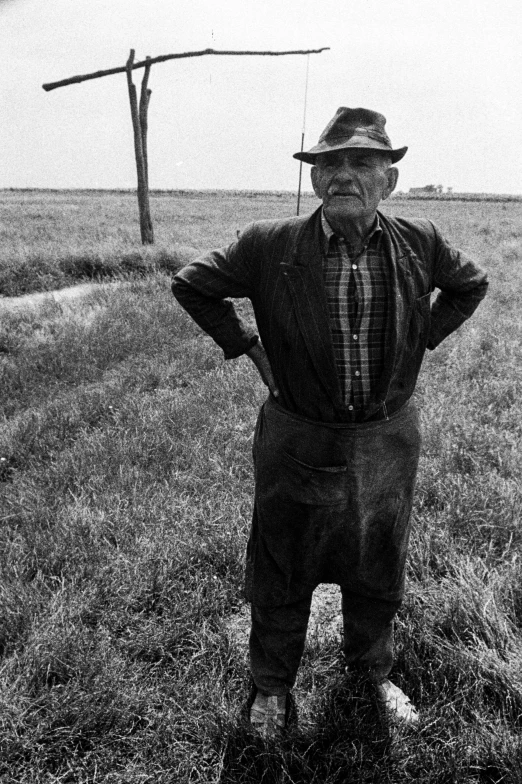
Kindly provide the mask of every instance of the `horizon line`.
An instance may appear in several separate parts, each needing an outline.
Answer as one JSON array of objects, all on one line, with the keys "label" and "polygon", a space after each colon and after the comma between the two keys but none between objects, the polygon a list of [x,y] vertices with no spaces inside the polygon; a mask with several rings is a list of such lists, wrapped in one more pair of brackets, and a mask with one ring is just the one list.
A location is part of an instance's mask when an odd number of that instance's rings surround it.
[{"label": "horizon line", "polygon": [[[407,191],[398,191],[391,194],[390,199],[401,198],[424,200],[455,200],[461,197],[474,197],[483,200],[491,199],[510,200],[522,200],[522,193],[512,193],[469,191],[457,191],[438,193],[427,191],[423,195],[421,187],[409,190],[417,190],[414,194]],[[149,188],[149,194],[209,194],[215,193],[236,194],[284,195],[294,196],[297,194],[297,190],[275,189],[212,188]],[[0,192],[71,193],[107,193],[136,194],[137,190],[135,187],[72,187],[60,188],[56,187],[10,186],[0,187]],[[302,196],[309,196],[316,198],[313,190],[302,191]]]}]

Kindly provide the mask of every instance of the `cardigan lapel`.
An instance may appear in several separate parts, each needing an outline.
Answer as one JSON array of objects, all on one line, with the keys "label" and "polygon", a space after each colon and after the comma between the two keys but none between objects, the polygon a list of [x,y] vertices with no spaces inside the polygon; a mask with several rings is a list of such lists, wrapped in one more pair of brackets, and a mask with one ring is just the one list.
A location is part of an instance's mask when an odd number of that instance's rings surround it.
[{"label": "cardigan lapel", "polygon": [[316,371],[335,407],[342,407],[341,389],[336,369],[329,321],[328,308],[322,270],[322,257],[320,212],[319,208],[303,226],[296,240],[295,249],[281,263],[282,273],[288,283],[299,327]]}]

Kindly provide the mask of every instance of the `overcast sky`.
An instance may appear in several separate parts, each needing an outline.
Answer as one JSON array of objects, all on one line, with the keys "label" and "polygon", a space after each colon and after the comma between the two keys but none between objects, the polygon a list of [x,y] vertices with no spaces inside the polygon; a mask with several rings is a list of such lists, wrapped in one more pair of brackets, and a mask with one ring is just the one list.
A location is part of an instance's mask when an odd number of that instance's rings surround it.
[{"label": "overcast sky", "polygon": [[[400,166],[399,190],[431,183],[461,191],[522,193],[522,0],[225,0],[0,0],[0,36],[3,68],[0,83],[0,187],[133,188],[136,182],[131,122],[125,74],[119,74],[44,93],[42,83],[125,64],[131,47],[136,49],[136,58],[208,48],[274,50],[331,47],[329,52],[311,55],[305,149],[313,145],[338,106],[365,107],[385,113],[393,146],[410,146]],[[291,155],[300,148],[307,57],[222,57],[208,56],[153,65],[150,81],[149,144],[150,188],[224,188],[296,190],[299,166]],[[139,89],[142,71],[133,72]],[[309,187],[308,166],[304,166],[305,184]]]}]

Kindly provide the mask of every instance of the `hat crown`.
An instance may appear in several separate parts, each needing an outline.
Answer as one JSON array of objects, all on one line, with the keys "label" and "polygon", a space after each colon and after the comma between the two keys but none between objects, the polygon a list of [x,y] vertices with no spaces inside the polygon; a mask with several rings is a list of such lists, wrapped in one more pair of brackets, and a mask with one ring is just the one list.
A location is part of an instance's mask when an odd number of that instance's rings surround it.
[{"label": "hat crown", "polygon": [[354,136],[365,136],[380,142],[391,149],[391,142],[385,130],[386,117],[377,112],[362,108],[356,108],[340,107],[319,138],[319,143],[338,143],[342,140],[348,140]]},{"label": "hat crown", "polygon": [[371,150],[389,153],[393,164],[403,158],[408,148],[402,147],[394,150],[385,129],[386,118],[380,113],[364,108],[356,108],[340,107],[321,135],[317,144],[309,150],[295,153],[293,157],[307,163],[315,164],[318,155],[332,151],[349,148]]}]

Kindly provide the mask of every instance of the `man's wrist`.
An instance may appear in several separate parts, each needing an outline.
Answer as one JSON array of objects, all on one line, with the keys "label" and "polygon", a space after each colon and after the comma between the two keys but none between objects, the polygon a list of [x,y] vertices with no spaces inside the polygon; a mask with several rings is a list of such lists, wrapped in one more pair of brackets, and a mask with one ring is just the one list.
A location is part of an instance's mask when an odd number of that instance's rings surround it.
[{"label": "man's wrist", "polygon": [[265,353],[262,345],[260,341],[259,336],[256,336],[254,341],[247,351],[247,355],[251,357],[258,356]]}]

